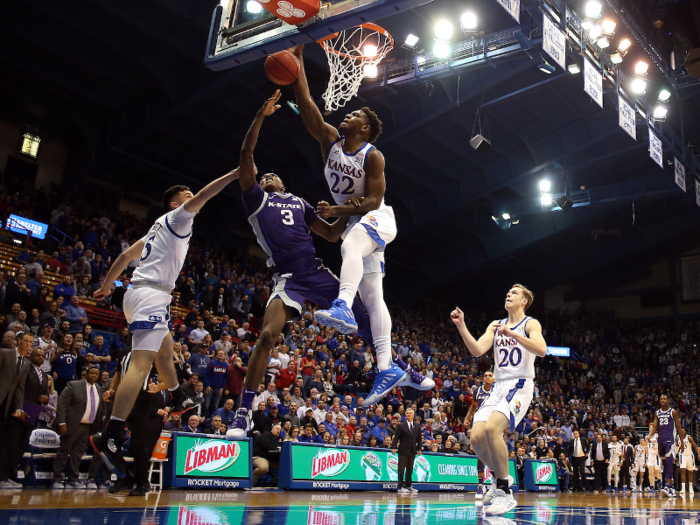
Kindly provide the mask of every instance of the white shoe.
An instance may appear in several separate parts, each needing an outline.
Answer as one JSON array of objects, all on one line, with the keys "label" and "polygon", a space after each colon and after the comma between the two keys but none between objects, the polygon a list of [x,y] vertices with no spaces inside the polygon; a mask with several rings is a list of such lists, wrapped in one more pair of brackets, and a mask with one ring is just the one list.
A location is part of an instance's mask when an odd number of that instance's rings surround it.
[{"label": "white shoe", "polygon": [[496,516],[504,514],[514,509],[517,505],[512,493],[509,489],[508,493],[496,488],[496,496],[490,506],[485,511],[485,515],[496,515]]},{"label": "white shoe", "polygon": [[59,481],[54,481],[50,488],[53,490],[64,490],[65,487],[64,486],[63,482]]},{"label": "white shoe", "polygon": [[516,521],[511,519],[499,516],[492,516],[488,517],[484,517],[484,522],[490,525],[517,525]]},{"label": "white shoe", "polygon": [[415,488],[415,487],[411,487],[408,489],[410,493],[414,494],[419,493],[418,489]]},{"label": "white shoe", "polygon": [[[492,481],[490,485],[489,489],[483,497],[483,505],[487,505],[491,504],[495,497],[496,486],[497,484],[496,479],[492,476]],[[509,475],[508,478],[508,485],[509,487],[513,485],[514,481],[513,477]]]},{"label": "white shoe", "polygon": [[87,481],[86,488],[88,490],[97,490],[98,488],[97,484],[96,483],[94,480],[91,479]]},{"label": "white shoe", "polygon": [[397,493],[400,494],[409,494],[410,492],[407,488],[403,488],[398,489]]},{"label": "white shoe", "polygon": [[484,499],[484,486],[483,484],[479,484],[475,496],[475,500],[480,501]]}]

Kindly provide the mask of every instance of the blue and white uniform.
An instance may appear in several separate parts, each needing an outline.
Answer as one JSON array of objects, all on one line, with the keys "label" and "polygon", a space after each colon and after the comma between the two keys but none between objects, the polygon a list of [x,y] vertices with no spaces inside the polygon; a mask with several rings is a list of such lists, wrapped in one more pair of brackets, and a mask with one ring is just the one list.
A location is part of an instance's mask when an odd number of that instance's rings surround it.
[{"label": "blue and white uniform", "polygon": [[679,457],[681,469],[695,470],[695,460],[691,443],[687,435],[682,441],[682,450]]},{"label": "blue and white uniform", "polygon": [[[324,173],[334,199],[338,205],[344,205],[347,200],[352,197],[364,197],[366,175],[365,170],[369,153],[375,147],[366,142],[357,152],[347,154],[343,149],[344,137],[340,137],[330,148],[324,168]],[[377,273],[384,273],[384,252],[386,245],[393,241],[398,233],[393,209],[382,201],[378,209],[369,212],[363,216],[359,215],[350,218],[348,225],[341,238],[345,238],[352,229],[359,229],[365,231],[373,238],[377,245],[376,250],[363,259],[363,268],[364,274]]]},{"label": "blue and white uniform", "polygon": [[[516,340],[505,335],[501,335],[495,330],[493,350],[495,359],[494,376],[495,382],[491,389],[490,394],[477,411],[474,417],[474,422],[486,422],[494,411],[504,414],[510,421],[509,432],[513,431],[524,417],[533,398],[535,370],[534,364],[536,355],[519,347]],[[527,337],[526,325],[531,318],[526,316],[520,323],[510,329],[517,334]],[[503,319],[499,324],[506,324],[509,319]]]},{"label": "blue and white uniform", "polygon": [[659,459],[659,453],[658,434],[653,435],[647,441],[647,467],[650,469],[654,469],[660,472],[661,466]]},{"label": "blue and white uniform", "polygon": [[182,205],[157,219],[152,227],[143,239],[145,245],[140,258],[139,265],[134,272],[132,280],[133,285],[124,295],[124,314],[134,335],[132,349],[137,350],[147,350],[157,352],[168,332],[168,323],[170,316],[171,293],[185,260],[192,231],[193,220],[197,213],[188,211]]}]

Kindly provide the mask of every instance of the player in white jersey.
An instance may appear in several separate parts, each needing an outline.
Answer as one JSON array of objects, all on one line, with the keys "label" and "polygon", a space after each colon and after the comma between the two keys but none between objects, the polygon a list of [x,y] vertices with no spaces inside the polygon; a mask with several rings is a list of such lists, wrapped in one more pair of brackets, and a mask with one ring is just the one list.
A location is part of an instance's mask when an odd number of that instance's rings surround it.
[{"label": "player in white jersey", "polygon": [[700,456],[700,450],[692,437],[688,435],[685,429],[681,429],[678,438],[680,442],[679,451],[680,449],[679,464],[681,471],[681,479],[682,487],[679,493],[683,497],[686,493],[686,476],[688,483],[688,495],[694,495],[693,484],[693,473],[695,469],[695,458],[693,450]]},{"label": "player in white jersey", "polygon": [[654,492],[656,489],[656,481],[661,479],[661,465],[658,452],[658,437],[656,434],[647,438],[647,467],[649,487],[646,489],[650,492]]},{"label": "player in white jersey", "polygon": [[641,438],[639,444],[634,447],[634,460],[631,471],[631,488],[633,492],[642,492],[643,479],[646,463],[646,442],[644,438]]},{"label": "player in white jersey", "polygon": [[124,312],[132,333],[132,355],[128,371],[121,379],[118,390],[115,394],[111,419],[103,433],[91,436],[90,441],[95,451],[101,455],[107,467],[121,478],[125,475],[121,453],[125,423],[154,362],[159,376],[167,387],[175,404],[172,413],[181,413],[197,404],[188,398],[179,386],[173,360],[173,340],[168,329],[171,292],[185,260],[192,231],[193,219],[208,200],[217,194],[229,183],[238,178],[238,169],[210,183],[194,196],[187,186],[173,186],[164,193],[163,204],[166,213],[157,220],[146,235],[127,249],[115,260],[101,288],[94,293],[94,299],[99,300],[110,294],[113,283],[125,270],[130,261],[140,258],[140,264],[133,274],[132,286],[126,293],[124,299]]},{"label": "player in white jersey", "polygon": [[493,349],[495,361],[494,377],[495,383],[489,395],[475,414],[471,437],[472,445],[478,456],[494,473],[496,480],[484,498],[484,504],[492,503],[485,511],[487,515],[500,515],[513,509],[517,505],[509,486],[508,463],[508,450],[502,436],[504,431],[512,432],[524,417],[533,398],[535,370],[534,364],[536,356],[545,357],[547,348],[540,323],[524,314],[533,302],[533,294],[523,286],[516,283],[508,292],[504,303],[509,318],[491,322],[485,333],[477,341],[471,334],[465,324],[463,312],[458,308],[452,312],[451,317],[471,354],[478,357]]},{"label": "player in white jersey", "polygon": [[[607,492],[616,491],[614,492],[619,492],[620,459],[623,451],[622,443],[619,442],[616,435],[613,435],[609,444],[608,447],[610,455],[610,459],[608,463],[607,474],[608,487]],[[614,485],[610,484],[614,476]]]},{"label": "player in white jersey", "polygon": [[[355,333],[358,328],[351,309],[358,290],[369,315],[379,374],[375,377],[373,389],[365,400],[365,406],[370,406],[378,402],[394,388],[410,378],[396,363],[392,363],[391,338],[391,319],[383,296],[384,252],[386,245],[393,241],[397,232],[393,210],[383,202],[386,186],[384,172],[385,158],[372,144],[381,133],[381,122],[373,111],[366,107],[349,113],[337,129],[325,122],[321,113],[311,97],[304,69],[302,54],[303,45],[290,50],[298,57],[301,66],[299,74],[293,85],[299,109],[306,128],[320,144],[324,162],[324,172],[336,205],[320,202],[317,208],[320,218],[339,217],[351,217],[343,236],[339,297],[328,310],[318,310],[314,316],[321,325],[335,327],[343,334]],[[360,207],[345,203],[349,197],[363,197]]]}]

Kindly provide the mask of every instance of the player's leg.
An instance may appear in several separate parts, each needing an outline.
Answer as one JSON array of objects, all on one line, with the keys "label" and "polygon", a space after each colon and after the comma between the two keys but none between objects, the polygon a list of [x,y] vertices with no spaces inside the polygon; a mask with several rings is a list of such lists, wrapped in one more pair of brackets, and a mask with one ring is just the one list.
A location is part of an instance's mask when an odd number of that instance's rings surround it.
[{"label": "player's leg", "polygon": [[477,493],[476,491],[475,500],[479,501],[483,500],[484,496],[484,475],[485,465],[479,457],[477,463],[478,482]]},{"label": "player's leg", "polygon": [[607,472],[607,480],[608,486],[607,490],[609,493],[612,489],[612,482],[611,484],[614,469],[614,465],[612,463],[608,463]]},{"label": "player's leg", "polygon": [[[365,230],[357,228],[350,231],[343,242],[341,249],[343,261],[341,268],[340,283],[338,298],[334,301],[330,309],[317,311],[314,317],[320,324],[337,328],[342,334],[350,334],[359,330],[351,308],[353,304],[364,273],[364,266],[363,259],[382,247]],[[366,301],[365,306],[369,307]]]},{"label": "player's leg", "polygon": [[693,485],[694,479],[695,461],[694,456],[689,456],[688,459],[687,473],[688,479],[688,493],[693,496],[694,492]]},{"label": "player's leg", "polygon": [[293,313],[293,309],[285,304],[281,297],[273,297],[266,309],[262,329],[254,350],[250,355],[241,398],[241,403],[227,436],[237,438],[244,438],[247,434],[252,416],[252,404],[256,395],[256,391],[266,372],[270,353],[274,346],[276,340]]},{"label": "player's leg", "polygon": [[619,486],[620,476],[620,466],[619,464],[614,466],[614,489],[619,492],[620,484]]},{"label": "player's leg", "polygon": [[[383,297],[383,274],[380,268],[367,268],[367,270],[375,270],[370,273],[365,273],[360,284],[360,294],[368,311],[379,373],[375,378],[373,386],[369,396],[364,400],[367,407],[375,404],[383,398],[394,388],[404,381],[406,372],[392,362],[391,333],[392,324],[390,315]],[[372,264],[371,258],[366,264]]]},{"label": "player's leg", "polygon": [[503,433],[510,428],[510,419],[499,411],[494,411],[489,417],[484,427],[487,448],[489,448],[489,467],[493,473],[495,488],[495,496],[490,505],[485,511],[487,515],[501,515],[512,510],[517,504],[510,489],[511,482],[509,471],[508,449],[503,437]]}]

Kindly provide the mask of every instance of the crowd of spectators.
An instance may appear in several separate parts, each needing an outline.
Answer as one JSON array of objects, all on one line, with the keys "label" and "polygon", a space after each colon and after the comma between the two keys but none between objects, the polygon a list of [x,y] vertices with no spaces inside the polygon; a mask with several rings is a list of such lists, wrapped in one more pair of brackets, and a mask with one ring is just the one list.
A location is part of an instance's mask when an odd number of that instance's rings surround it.
[{"label": "crowd of spectators", "polygon": [[[468,353],[448,317],[450,309],[433,306],[418,309],[390,306],[393,324],[392,346],[402,359],[436,381],[432,392],[398,387],[376,407],[364,407],[363,398],[371,389],[376,355],[358,335],[344,336],[313,321],[314,306],[306,303],[302,317],[286,326],[271,354],[265,378],[254,404],[254,433],[266,433],[279,423],[279,439],[387,448],[395,430],[408,408],[413,408],[423,430],[426,451],[472,454],[468,413],[484,372],[495,366],[490,352],[477,359]],[[538,359],[535,398],[525,419],[512,434],[503,436],[511,453],[541,458],[553,454],[556,460],[577,429],[593,440],[597,434],[630,435],[649,424],[661,393],[669,393],[686,429],[700,420],[697,398],[699,319],[635,322],[581,309],[575,312],[553,311],[540,313],[544,336],[550,346],[569,346],[573,357]],[[22,266],[12,275],[0,271],[0,322],[4,348],[16,348],[15,334],[30,331],[46,357],[40,368],[48,374],[52,385],[40,419],[46,427],[54,421],[58,396],[69,381],[85,377],[89,368],[100,368],[99,386],[107,389],[115,368],[115,354],[131,344],[128,327],[118,331],[109,346],[93,329],[83,303],[101,285],[113,259],[148,230],[149,224],[125,212],[105,211],[94,203],[99,199],[70,200],[35,192],[30,199],[10,186],[0,189],[0,215],[12,212],[48,222],[58,230],[40,243],[26,243],[16,258]],[[224,434],[239,404],[246,364],[257,338],[251,324],[262,315],[272,286],[271,273],[261,260],[198,241],[194,238],[176,288],[180,302],[189,309],[185,317],[175,314],[170,319],[179,378],[190,395],[203,394],[206,402],[182,422],[176,415],[168,418],[165,429]],[[465,318],[471,333],[480,334],[491,319],[504,318],[504,311],[465,310]],[[128,272],[123,285],[98,306],[119,312],[128,281]],[[62,273],[62,282],[51,289],[45,284],[45,270]],[[0,242],[11,242],[9,232],[1,231]]]}]

